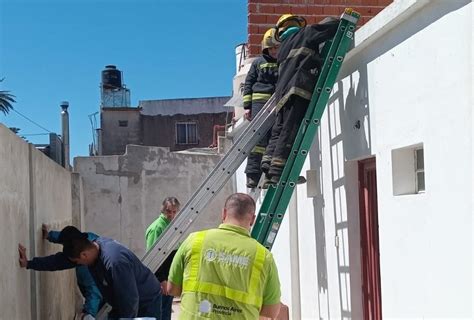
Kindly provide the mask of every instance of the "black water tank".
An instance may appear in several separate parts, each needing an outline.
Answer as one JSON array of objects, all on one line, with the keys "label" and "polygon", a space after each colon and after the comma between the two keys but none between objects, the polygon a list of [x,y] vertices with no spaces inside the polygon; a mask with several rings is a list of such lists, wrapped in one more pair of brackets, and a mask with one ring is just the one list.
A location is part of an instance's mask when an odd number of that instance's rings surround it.
[{"label": "black water tank", "polygon": [[102,72],[102,86],[105,88],[121,88],[122,86],[122,82],[121,71],[116,68],[116,66],[112,65],[107,65],[103,71]]}]

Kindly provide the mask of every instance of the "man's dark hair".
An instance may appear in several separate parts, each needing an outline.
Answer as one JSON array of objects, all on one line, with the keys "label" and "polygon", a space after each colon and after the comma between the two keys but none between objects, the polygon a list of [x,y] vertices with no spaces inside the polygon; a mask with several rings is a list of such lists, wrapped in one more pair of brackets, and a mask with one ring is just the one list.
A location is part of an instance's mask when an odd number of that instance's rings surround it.
[{"label": "man's dark hair", "polygon": [[83,233],[75,227],[73,226],[66,226],[66,227],[62,229],[58,237],[58,242],[62,244],[65,244],[75,239],[87,239],[87,233]]},{"label": "man's dark hair", "polygon": [[249,214],[254,214],[256,206],[254,201],[249,195],[242,193],[236,193],[231,195],[226,199],[225,203],[225,207],[228,213],[233,215],[238,218],[242,218]]},{"label": "man's dark hair", "polygon": [[167,197],[163,200],[162,205],[161,212],[164,212],[166,209],[168,204],[172,205],[174,207],[178,208],[180,207],[180,203],[176,197]]},{"label": "man's dark hair", "polygon": [[76,259],[80,257],[80,253],[84,251],[93,246],[93,243],[86,238],[77,238],[71,240],[64,244],[63,248],[63,252],[68,258],[72,259]]}]

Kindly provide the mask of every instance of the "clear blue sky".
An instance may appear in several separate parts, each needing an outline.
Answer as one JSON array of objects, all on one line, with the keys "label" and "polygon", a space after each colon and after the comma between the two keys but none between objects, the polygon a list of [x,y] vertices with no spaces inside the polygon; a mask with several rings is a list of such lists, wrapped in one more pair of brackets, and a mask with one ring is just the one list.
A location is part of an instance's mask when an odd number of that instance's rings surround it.
[{"label": "clear blue sky", "polygon": [[[247,0],[155,0],[151,1],[133,0],[66,0],[44,1],[0,0],[0,78],[6,78],[0,85],[1,90],[10,90],[16,97],[15,109],[51,131],[60,134],[60,102],[66,100],[70,105],[71,157],[88,154],[88,145],[92,140],[91,127],[87,116],[99,110],[99,93],[100,73],[105,65],[114,64],[124,73],[124,82],[131,91],[132,106],[138,105],[138,100],[186,97],[200,97],[232,95],[232,78],[235,72],[235,46],[247,40]],[[0,122],[9,127],[20,127],[23,134],[40,133],[46,132],[11,111],[6,117],[0,113]],[[47,135],[26,137],[33,143],[48,143]]]}]

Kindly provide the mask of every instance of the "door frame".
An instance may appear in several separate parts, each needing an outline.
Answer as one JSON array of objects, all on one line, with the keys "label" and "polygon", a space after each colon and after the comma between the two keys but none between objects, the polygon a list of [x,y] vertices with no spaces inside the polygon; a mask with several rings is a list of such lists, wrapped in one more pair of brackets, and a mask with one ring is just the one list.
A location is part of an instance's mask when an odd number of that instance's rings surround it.
[{"label": "door frame", "polygon": [[376,170],[376,162],[375,158],[369,158],[358,162],[359,186],[359,210],[361,247],[362,299],[364,319],[369,320],[377,320],[382,319],[381,286],[380,275],[380,259],[378,221],[377,189]]}]

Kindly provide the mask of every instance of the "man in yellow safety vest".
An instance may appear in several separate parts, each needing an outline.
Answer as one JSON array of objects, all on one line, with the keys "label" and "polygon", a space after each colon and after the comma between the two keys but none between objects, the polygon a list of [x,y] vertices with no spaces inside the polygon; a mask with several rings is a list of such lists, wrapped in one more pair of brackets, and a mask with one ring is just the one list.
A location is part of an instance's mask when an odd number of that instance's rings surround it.
[{"label": "man in yellow safety vest", "polygon": [[236,193],[227,198],[222,214],[223,223],[216,229],[205,230],[193,233],[181,244],[173,260],[168,277],[168,294],[181,297],[181,306],[180,319],[257,319],[261,316],[273,318],[278,315],[280,308],[280,298],[281,294],[278,273],[272,254],[264,247],[255,240],[250,237],[249,231],[255,220],[255,203],[251,197],[246,194]]}]

